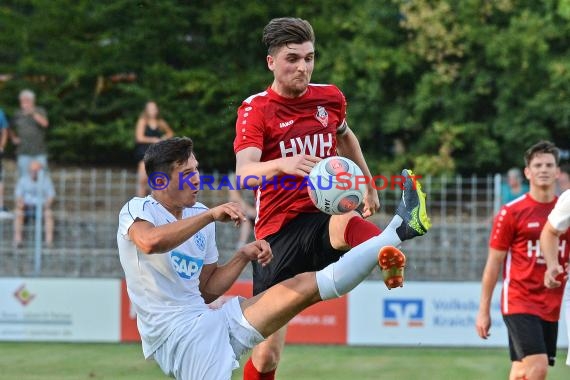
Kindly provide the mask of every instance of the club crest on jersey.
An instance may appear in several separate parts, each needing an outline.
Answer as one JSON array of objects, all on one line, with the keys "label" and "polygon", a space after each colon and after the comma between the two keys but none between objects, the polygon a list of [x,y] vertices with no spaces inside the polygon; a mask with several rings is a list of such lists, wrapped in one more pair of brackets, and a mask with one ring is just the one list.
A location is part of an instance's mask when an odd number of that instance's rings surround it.
[{"label": "club crest on jersey", "polygon": [[172,251],[170,254],[171,263],[174,269],[180,277],[186,279],[190,279],[199,272],[203,265],[203,260],[189,256],[177,251]]},{"label": "club crest on jersey", "polygon": [[193,238],[194,242],[198,248],[202,251],[204,251],[206,247],[206,239],[205,235],[202,231],[198,231],[194,236]]},{"label": "club crest on jersey", "polygon": [[317,111],[315,115],[315,118],[326,128],[328,125],[328,114],[326,110],[323,106],[317,106]]}]

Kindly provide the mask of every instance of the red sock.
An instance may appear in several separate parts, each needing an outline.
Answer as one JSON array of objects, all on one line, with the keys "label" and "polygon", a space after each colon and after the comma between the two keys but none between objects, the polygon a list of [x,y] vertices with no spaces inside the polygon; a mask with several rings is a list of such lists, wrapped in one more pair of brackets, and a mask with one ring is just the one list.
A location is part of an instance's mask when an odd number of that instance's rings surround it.
[{"label": "red sock", "polygon": [[354,247],[375,236],[379,235],[381,232],[380,228],[374,224],[366,220],[359,216],[355,216],[349,220],[345,229],[344,237],[345,241],[350,247]]},{"label": "red sock", "polygon": [[244,373],[243,380],[274,380],[275,376],[276,370],[273,370],[265,373],[261,373],[257,370],[253,364],[251,357],[250,357],[244,366]]}]

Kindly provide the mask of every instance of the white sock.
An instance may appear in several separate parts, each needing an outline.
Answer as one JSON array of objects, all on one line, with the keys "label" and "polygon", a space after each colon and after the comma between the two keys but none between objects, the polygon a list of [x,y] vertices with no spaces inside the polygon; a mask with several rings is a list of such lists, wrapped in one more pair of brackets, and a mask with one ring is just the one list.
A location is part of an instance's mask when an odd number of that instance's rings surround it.
[{"label": "white sock", "polygon": [[381,248],[387,246],[398,246],[402,242],[396,232],[396,228],[400,226],[402,222],[402,218],[396,215],[381,234],[370,239],[353,248],[344,255],[336,262],[329,265],[316,273],[316,280],[320,295],[322,300],[337,298],[349,292],[366,278],[378,263],[378,253]]}]

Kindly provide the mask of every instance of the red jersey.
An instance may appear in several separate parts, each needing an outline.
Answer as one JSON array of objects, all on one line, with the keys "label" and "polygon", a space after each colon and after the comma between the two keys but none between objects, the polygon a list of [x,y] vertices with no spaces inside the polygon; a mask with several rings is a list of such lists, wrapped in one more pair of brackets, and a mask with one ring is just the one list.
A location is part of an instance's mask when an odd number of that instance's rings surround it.
[{"label": "red jersey", "polygon": [[[269,88],[265,91],[247,98],[242,104],[238,111],[234,149],[236,153],[248,147],[256,147],[262,150],[261,162],[302,154],[307,154],[324,158],[336,155],[336,131],[344,124],[346,116],[346,101],[341,91],[335,85],[324,85],[310,84],[305,94],[297,98],[284,98]],[[255,237],[260,239],[276,232],[299,213],[318,212],[308,195],[306,180],[301,177],[285,176],[278,176],[261,180],[267,183],[256,190],[256,201],[257,217],[255,225]],[[305,180],[305,186],[301,185]]]},{"label": "red jersey", "polygon": [[[540,249],[540,235],[550,213],[556,203],[556,199],[548,203],[540,203],[536,201],[528,193],[503,206],[495,218],[491,234],[489,247],[495,249],[508,252],[503,267],[503,285],[501,301],[502,314],[506,315],[522,313],[536,315],[544,320],[553,322],[559,320],[560,310],[564,286],[553,289],[547,289],[544,285],[544,276],[546,268],[546,264]],[[567,242],[568,236],[566,232],[560,237],[559,260],[561,264],[567,261],[569,246]]]}]

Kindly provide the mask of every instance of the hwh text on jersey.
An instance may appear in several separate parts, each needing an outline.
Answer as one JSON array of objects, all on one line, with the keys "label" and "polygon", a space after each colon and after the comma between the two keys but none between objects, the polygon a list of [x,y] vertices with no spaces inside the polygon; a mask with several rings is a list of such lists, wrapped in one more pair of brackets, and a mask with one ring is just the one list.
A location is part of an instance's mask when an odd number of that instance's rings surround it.
[{"label": "hwh text on jersey", "polygon": [[[530,259],[534,256],[538,257],[539,263],[544,263],[543,255],[540,249],[540,241],[538,240],[532,241],[534,240],[527,240],[527,255]],[[566,244],[566,240],[561,239],[559,246],[559,256],[563,259],[565,259]]]},{"label": "hwh text on jersey", "polygon": [[321,157],[326,157],[330,156],[333,145],[333,137],[332,133],[317,133],[319,134],[307,135],[302,138],[301,137],[291,138],[288,142],[284,141],[279,142],[282,157],[292,156],[304,154]]}]

